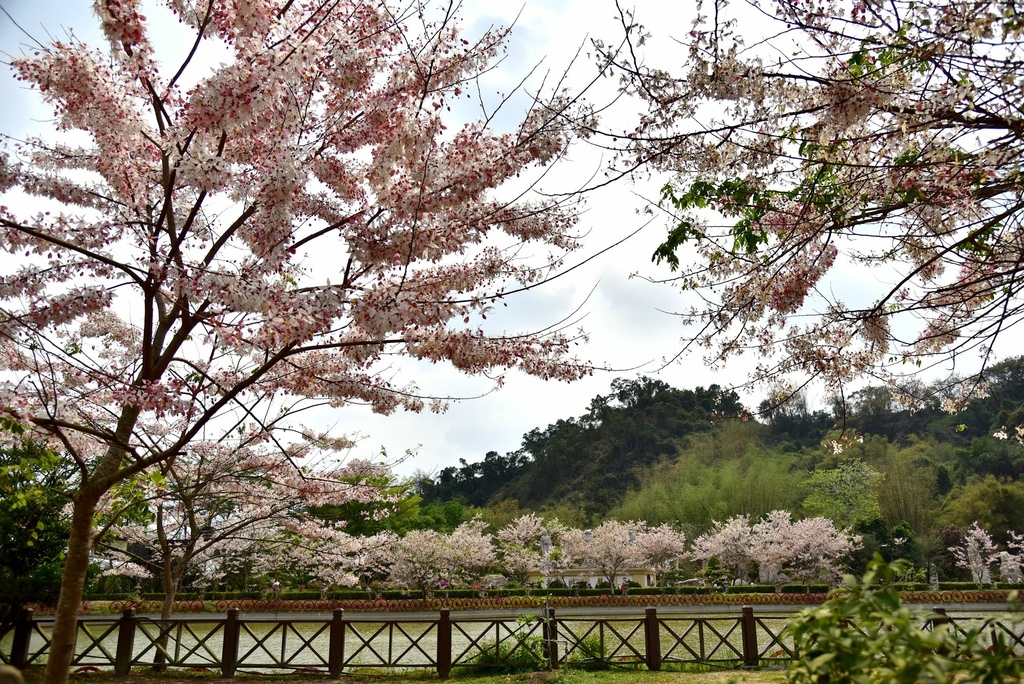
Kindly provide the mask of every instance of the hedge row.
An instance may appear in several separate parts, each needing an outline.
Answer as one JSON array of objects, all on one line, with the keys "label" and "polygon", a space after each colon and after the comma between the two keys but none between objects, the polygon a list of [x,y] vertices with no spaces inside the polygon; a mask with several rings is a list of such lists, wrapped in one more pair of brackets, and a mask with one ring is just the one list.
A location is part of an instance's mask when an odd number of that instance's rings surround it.
[{"label": "hedge row", "polygon": [[[561,596],[587,596],[618,595],[618,590],[613,593],[606,588],[596,589],[554,588],[539,589],[516,588],[495,590],[459,589],[434,590],[432,598],[465,599],[482,597]],[[382,598],[392,600],[424,599],[423,592],[416,590],[383,590],[379,596],[374,592],[357,589],[328,590],[323,596],[319,591],[282,591],[277,598],[283,601],[314,601],[322,599],[341,601]],[[831,589],[827,584],[787,584],[779,587],[772,585],[739,585],[726,587],[724,594],[825,594]],[[707,586],[681,586],[677,587],[630,587],[628,595],[708,595],[722,592],[719,588]],[[269,598],[267,594],[247,592],[210,592],[202,594],[183,592],[176,595],[175,601],[239,601],[245,599]],[[120,594],[88,594],[83,599],[88,601],[129,601],[134,600],[163,601],[163,593],[145,593],[140,596]],[[990,589],[993,587],[971,582],[939,582],[939,591],[974,591]],[[931,587],[924,583],[898,583],[893,586],[903,592],[931,591]],[[1024,584],[996,583],[995,589],[1024,591]]]}]

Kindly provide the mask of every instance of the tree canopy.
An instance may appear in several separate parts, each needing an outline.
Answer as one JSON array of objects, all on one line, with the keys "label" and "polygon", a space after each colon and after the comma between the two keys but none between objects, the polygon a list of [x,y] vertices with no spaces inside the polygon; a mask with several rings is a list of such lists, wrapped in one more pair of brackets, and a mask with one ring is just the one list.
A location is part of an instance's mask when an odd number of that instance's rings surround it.
[{"label": "tree canopy", "polygon": [[[509,131],[493,130],[496,111],[484,108],[463,124],[448,114],[477,76],[491,67],[509,33],[501,27],[464,40],[453,7],[381,3],[268,1],[252,3],[178,2],[144,8],[137,1],[95,4],[107,44],[89,47],[73,37],[40,45],[10,61],[17,77],[52,108],[54,130],[27,140],[8,140],[0,154],[0,247],[8,256],[0,280],[1,413],[65,453],[78,470],[72,526],[45,681],[56,684],[67,678],[97,502],[114,486],[198,444],[245,443],[285,459],[345,449],[349,440],[304,429],[299,417],[308,408],[367,405],[378,411],[442,409],[445,401],[402,374],[419,363],[442,363],[500,384],[502,373],[513,368],[541,378],[571,380],[589,371],[574,358],[575,333],[493,330],[483,322],[490,308],[512,290],[540,283],[576,244],[574,210],[563,201],[529,194],[528,174],[558,159],[574,136],[561,117],[575,103],[561,93],[535,101]],[[153,38],[155,24],[175,32],[171,51]],[[516,178],[516,192],[495,192]]]},{"label": "tree canopy", "polygon": [[[645,111],[633,130],[607,133],[624,172],[645,167],[669,173],[659,207],[672,215],[672,229],[653,257],[677,270],[671,282],[701,295],[683,318],[698,327],[685,344],[707,347],[714,364],[748,351],[759,358],[758,377],[774,380],[791,372],[822,378],[834,391],[864,373],[890,379],[897,370],[946,362],[971,378],[984,370],[998,341],[1021,321],[1022,229],[1021,165],[1024,152],[1022,15],[1015,3],[930,0],[840,3],[775,0],[768,2],[698,1],[691,30],[676,37],[681,57],[670,66],[654,62],[644,48],[657,38],[641,26],[642,15],[622,14],[628,49],[604,52],[606,61],[621,74],[624,91],[642,102]],[[972,382],[944,399],[956,409],[977,385]]]}]

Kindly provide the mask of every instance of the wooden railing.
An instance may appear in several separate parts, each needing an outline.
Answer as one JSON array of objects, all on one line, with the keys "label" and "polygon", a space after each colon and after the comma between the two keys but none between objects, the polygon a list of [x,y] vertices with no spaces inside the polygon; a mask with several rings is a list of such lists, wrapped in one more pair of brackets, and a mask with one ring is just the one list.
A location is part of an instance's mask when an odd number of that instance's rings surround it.
[{"label": "wooden railing", "polygon": [[[753,606],[744,606],[739,613],[702,616],[663,613],[650,606],[641,614],[603,617],[580,615],[557,616],[553,608],[517,619],[476,617],[466,613],[454,618],[447,608],[435,616],[395,619],[347,614],[336,608],[328,617],[297,615],[293,617],[243,617],[237,609],[230,609],[227,615],[166,620],[138,615],[130,607],[117,616],[81,618],[73,669],[112,669],[116,674],[127,675],[134,666],[214,670],[229,678],[241,671],[277,672],[302,671],[326,673],[337,679],[345,672],[367,668],[431,668],[446,679],[454,667],[508,667],[525,664],[540,668],[599,662],[609,665],[660,669],[664,663],[692,663],[749,667],[790,662],[796,656],[783,628],[787,616],[777,613],[756,615]],[[22,669],[45,662],[49,649],[50,617],[35,618],[28,610],[11,630],[0,636],[0,660]],[[981,621],[996,639],[997,632],[1024,654],[1024,636],[1021,623],[1006,623],[990,617],[951,617],[937,607],[928,623],[951,622],[955,631],[969,620]]]}]

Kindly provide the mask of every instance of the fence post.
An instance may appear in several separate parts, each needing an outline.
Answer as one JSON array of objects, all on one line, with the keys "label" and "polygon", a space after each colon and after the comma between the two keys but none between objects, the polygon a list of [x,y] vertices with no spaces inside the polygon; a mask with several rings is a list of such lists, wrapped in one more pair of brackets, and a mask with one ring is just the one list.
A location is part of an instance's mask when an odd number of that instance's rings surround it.
[{"label": "fence post", "polygon": [[542,627],[543,639],[546,653],[550,668],[554,670],[558,668],[559,661],[558,642],[558,632],[554,608],[547,607],[544,612],[544,621]]},{"label": "fence post", "polygon": [[452,632],[449,609],[441,609],[439,619],[437,637],[437,658],[436,656],[438,676],[442,679],[448,679],[450,672],[452,659],[451,655],[452,637]]},{"label": "fence post", "polygon": [[136,626],[135,608],[129,607],[123,609],[118,626],[118,632],[114,666],[115,676],[122,677],[130,674],[133,655]]},{"label": "fence post", "polygon": [[[929,623],[933,631],[936,626],[950,624],[951,620],[947,615],[944,607],[936,606],[931,610],[937,617],[930,618]],[[948,654],[948,649],[941,647],[938,651],[939,654],[944,655]]]},{"label": "fence post", "polygon": [[949,624],[950,621],[946,614],[946,611],[944,607],[937,606],[932,609],[933,614],[937,615],[939,617],[934,617],[929,620],[930,625],[934,628],[936,625]]},{"label": "fence post", "polygon": [[757,667],[759,663],[759,654],[757,642],[756,622],[752,606],[742,606],[741,627],[744,664],[748,667]]},{"label": "fence post", "polygon": [[221,665],[222,676],[227,677],[233,677],[235,674],[238,656],[238,646],[240,630],[239,619],[239,612],[238,608],[229,608],[224,625]]},{"label": "fence post", "polygon": [[344,636],[345,625],[343,619],[344,610],[336,607],[333,611],[329,639],[329,654],[328,663],[329,675],[331,679],[339,679],[342,673],[344,658]]},{"label": "fence post", "polygon": [[29,658],[29,649],[33,625],[33,617],[34,613],[33,609],[27,608],[21,611],[15,624],[14,631],[10,663],[15,667],[22,670],[27,667]]},{"label": "fence post", "polygon": [[660,637],[660,627],[655,607],[647,607],[645,611],[645,623],[644,627],[645,635],[645,649],[646,663],[649,670],[654,671],[660,670],[661,662]]}]

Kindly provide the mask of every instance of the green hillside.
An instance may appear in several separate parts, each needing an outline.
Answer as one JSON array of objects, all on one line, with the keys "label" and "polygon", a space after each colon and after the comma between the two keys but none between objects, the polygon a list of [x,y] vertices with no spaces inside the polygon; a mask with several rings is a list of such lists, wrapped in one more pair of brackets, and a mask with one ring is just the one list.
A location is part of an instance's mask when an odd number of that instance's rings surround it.
[{"label": "green hillside", "polygon": [[[594,524],[609,517],[675,523],[692,535],[701,534],[714,521],[740,514],[758,516],[779,508],[801,515],[830,514],[821,508],[830,496],[811,496],[844,469],[860,463],[866,473],[879,473],[877,484],[849,496],[867,497],[868,514],[855,519],[855,529],[865,536],[865,554],[878,550],[890,555],[902,543],[922,560],[948,543],[944,539],[977,520],[1003,542],[1009,530],[1024,531],[1024,450],[1013,428],[1024,421],[1024,358],[1013,358],[990,369],[988,395],[973,400],[964,411],[950,415],[939,409],[944,395],[936,390],[924,406],[910,411],[885,387],[868,387],[825,410],[810,410],[799,396],[781,406],[748,411],[737,393],[719,388],[678,389],[651,378],[612,381],[610,394],[594,397],[585,415],[562,419],[524,434],[520,448],[503,456],[492,450],[481,461],[448,468],[418,485],[426,506],[465,507],[497,523],[523,509],[556,516],[576,524]],[[993,436],[1006,427],[1007,440]]]}]

